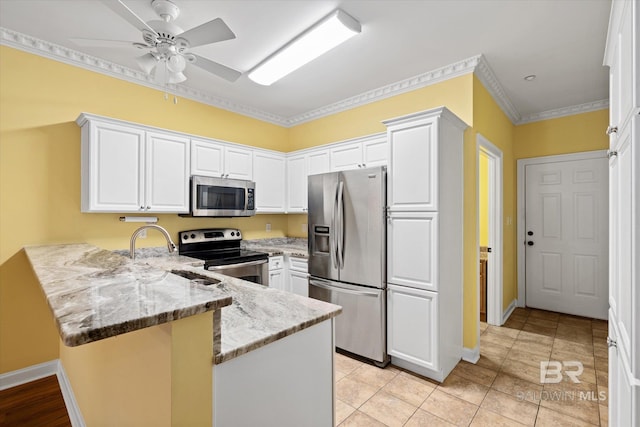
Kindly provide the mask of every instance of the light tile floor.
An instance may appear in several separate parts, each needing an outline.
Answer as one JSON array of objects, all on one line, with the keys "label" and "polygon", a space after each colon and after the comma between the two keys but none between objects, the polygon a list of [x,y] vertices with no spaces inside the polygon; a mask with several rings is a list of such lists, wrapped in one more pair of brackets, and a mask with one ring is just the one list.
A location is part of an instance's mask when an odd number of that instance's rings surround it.
[{"label": "light tile floor", "polygon": [[[336,355],[336,424],[342,427],[355,426],[522,426],[607,426],[607,398],[608,354],[606,340],[608,322],[538,310],[517,308],[503,327],[488,326],[485,322],[481,324],[480,360],[475,364],[462,361],[441,384],[391,366],[381,369],[338,353]],[[577,361],[582,363],[583,371],[576,384],[565,374],[561,383],[540,383],[540,361]],[[552,370],[548,372],[547,380],[556,377]],[[568,372],[577,370],[577,366],[567,366]]]}]

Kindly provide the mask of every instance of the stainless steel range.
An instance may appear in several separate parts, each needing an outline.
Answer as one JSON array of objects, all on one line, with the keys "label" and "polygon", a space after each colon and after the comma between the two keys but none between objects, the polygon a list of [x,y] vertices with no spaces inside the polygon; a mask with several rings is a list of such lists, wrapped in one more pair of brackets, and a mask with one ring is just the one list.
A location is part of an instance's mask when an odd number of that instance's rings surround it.
[{"label": "stainless steel range", "polygon": [[179,233],[179,254],[205,261],[205,269],[260,284],[268,286],[268,254],[259,252],[241,249],[242,234],[240,230],[229,228],[214,228],[183,231]]}]

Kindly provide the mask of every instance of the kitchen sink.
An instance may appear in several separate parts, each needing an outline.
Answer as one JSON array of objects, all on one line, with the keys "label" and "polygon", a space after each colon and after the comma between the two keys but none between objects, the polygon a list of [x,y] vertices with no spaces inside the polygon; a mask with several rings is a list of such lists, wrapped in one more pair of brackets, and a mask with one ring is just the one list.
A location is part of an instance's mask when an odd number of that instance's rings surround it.
[{"label": "kitchen sink", "polygon": [[191,271],[181,270],[171,270],[171,273],[175,274],[184,278],[188,279],[193,282],[206,286],[214,285],[220,283],[220,280],[195,273]]}]

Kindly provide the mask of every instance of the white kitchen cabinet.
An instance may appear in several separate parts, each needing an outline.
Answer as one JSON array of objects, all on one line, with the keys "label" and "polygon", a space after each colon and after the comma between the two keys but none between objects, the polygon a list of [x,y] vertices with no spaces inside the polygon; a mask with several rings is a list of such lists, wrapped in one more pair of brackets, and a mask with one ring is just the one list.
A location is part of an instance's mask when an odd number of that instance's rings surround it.
[{"label": "white kitchen cabinet", "polygon": [[438,344],[438,329],[431,326],[438,323],[438,300],[437,293],[402,286],[388,285],[387,294],[388,354],[393,357],[397,357],[434,371],[439,371]]},{"label": "white kitchen cabinet", "polygon": [[287,158],[287,213],[305,213],[307,210],[307,159],[306,155],[302,154]]},{"label": "white kitchen cabinet", "polygon": [[81,182],[81,207],[83,212],[108,212],[185,213],[189,211],[189,139],[173,133],[150,130],[142,126],[120,121],[82,113],[76,122],[82,127]]},{"label": "white kitchen cabinet", "polygon": [[273,256],[269,258],[269,287],[282,290],[285,290],[285,265],[283,256]]},{"label": "white kitchen cabinet", "polygon": [[256,190],[255,201],[257,213],[281,213],[285,212],[286,178],[286,156],[281,153],[255,150],[253,156],[253,178],[256,184]]},{"label": "white kitchen cabinet", "polygon": [[192,139],[191,156],[191,174],[205,176],[252,180],[253,178],[253,150],[231,144],[227,144],[210,140]]},{"label": "white kitchen cabinet", "polygon": [[146,132],[145,186],[146,204],[144,205],[147,212],[172,212],[185,213],[189,211],[189,165],[190,161],[189,152],[190,143],[189,139],[181,136],[156,132]]},{"label": "white kitchen cabinet", "polygon": [[224,173],[224,145],[214,143],[214,142],[195,139],[192,139],[191,144],[191,175],[196,175],[216,177],[221,177]]},{"label": "white kitchen cabinet", "polygon": [[393,364],[442,382],[462,357],[463,219],[463,133],[466,125],[444,107],[385,121],[388,130],[389,152],[388,178],[387,255],[388,352]]},{"label": "white kitchen cabinet", "polygon": [[287,290],[302,296],[308,297],[308,259],[303,258],[287,256],[288,260],[287,273],[288,277]]},{"label": "white kitchen cabinet", "polygon": [[438,136],[437,131],[438,121],[432,117],[425,116],[411,117],[388,125],[388,132],[390,144],[389,169],[393,169],[393,179],[389,180],[388,191],[388,205],[391,210],[416,211],[434,211],[438,209]]},{"label": "white kitchen cabinet", "polygon": [[613,0],[611,10],[604,62],[610,69],[610,121],[607,132],[610,136],[609,165],[609,343],[608,409],[610,425],[640,425],[640,304],[638,254],[640,250],[640,234],[632,231],[640,229],[640,217],[637,213],[640,208],[640,100],[640,6],[639,1]]},{"label": "white kitchen cabinet", "polygon": [[307,153],[307,157],[308,171],[307,175],[311,175],[325,173],[330,172],[330,157],[329,150],[325,149],[321,149]]},{"label": "white kitchen cabinet", "polygon": [[437,263],[438,245],[438,213],[408,212],[393,212],[389,214],[387,230],[387,274],[388,282],[396,284],[425,290],[438,291],[438,267]]},{"label": "white kitchen cabinet", "polygon": [[343,143],[333,146],[330,151],[330,156],[331,170],[337,171],[378,166],[387,164],[387,156],[388,148],[386,135],[378,135],[371,137],[360,138],[357,140]]}]

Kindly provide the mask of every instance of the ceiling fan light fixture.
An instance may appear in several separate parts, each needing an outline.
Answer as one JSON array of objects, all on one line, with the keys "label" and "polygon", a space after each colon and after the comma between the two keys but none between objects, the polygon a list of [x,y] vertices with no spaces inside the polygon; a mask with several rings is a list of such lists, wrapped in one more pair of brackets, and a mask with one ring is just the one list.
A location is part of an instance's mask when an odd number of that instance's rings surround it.
[{"label": "ceiling fan light fixture", "polygon": [[167,61],[167,67],[170,72],[175,73],[182,73],[186,66],[186,61],[183,56],[178,54],[174,54],[169,57]]},{"label": "ceiling fan light fixture", "polygon": [[262,85],[270,85],[295,70],[325,53],[361,32],[361,24],[339,8],[318,22],[260,63],[248,73],[248,77],[255,82]]},{"label": "ceiling fan light fixture", "polygon": [[178,73],[173,73],[169,74],[168,83],[173,84],[181,83],[187,80],[187,77],[181,72],[176,72]]},{"label": "ceiling fan light fixture", "polygon": [[146,54],[138,57],[137,56],[136,61],[140,67],[146,74],[150,74],[156,65],[158,61],[154,55],[150,53]]}]

